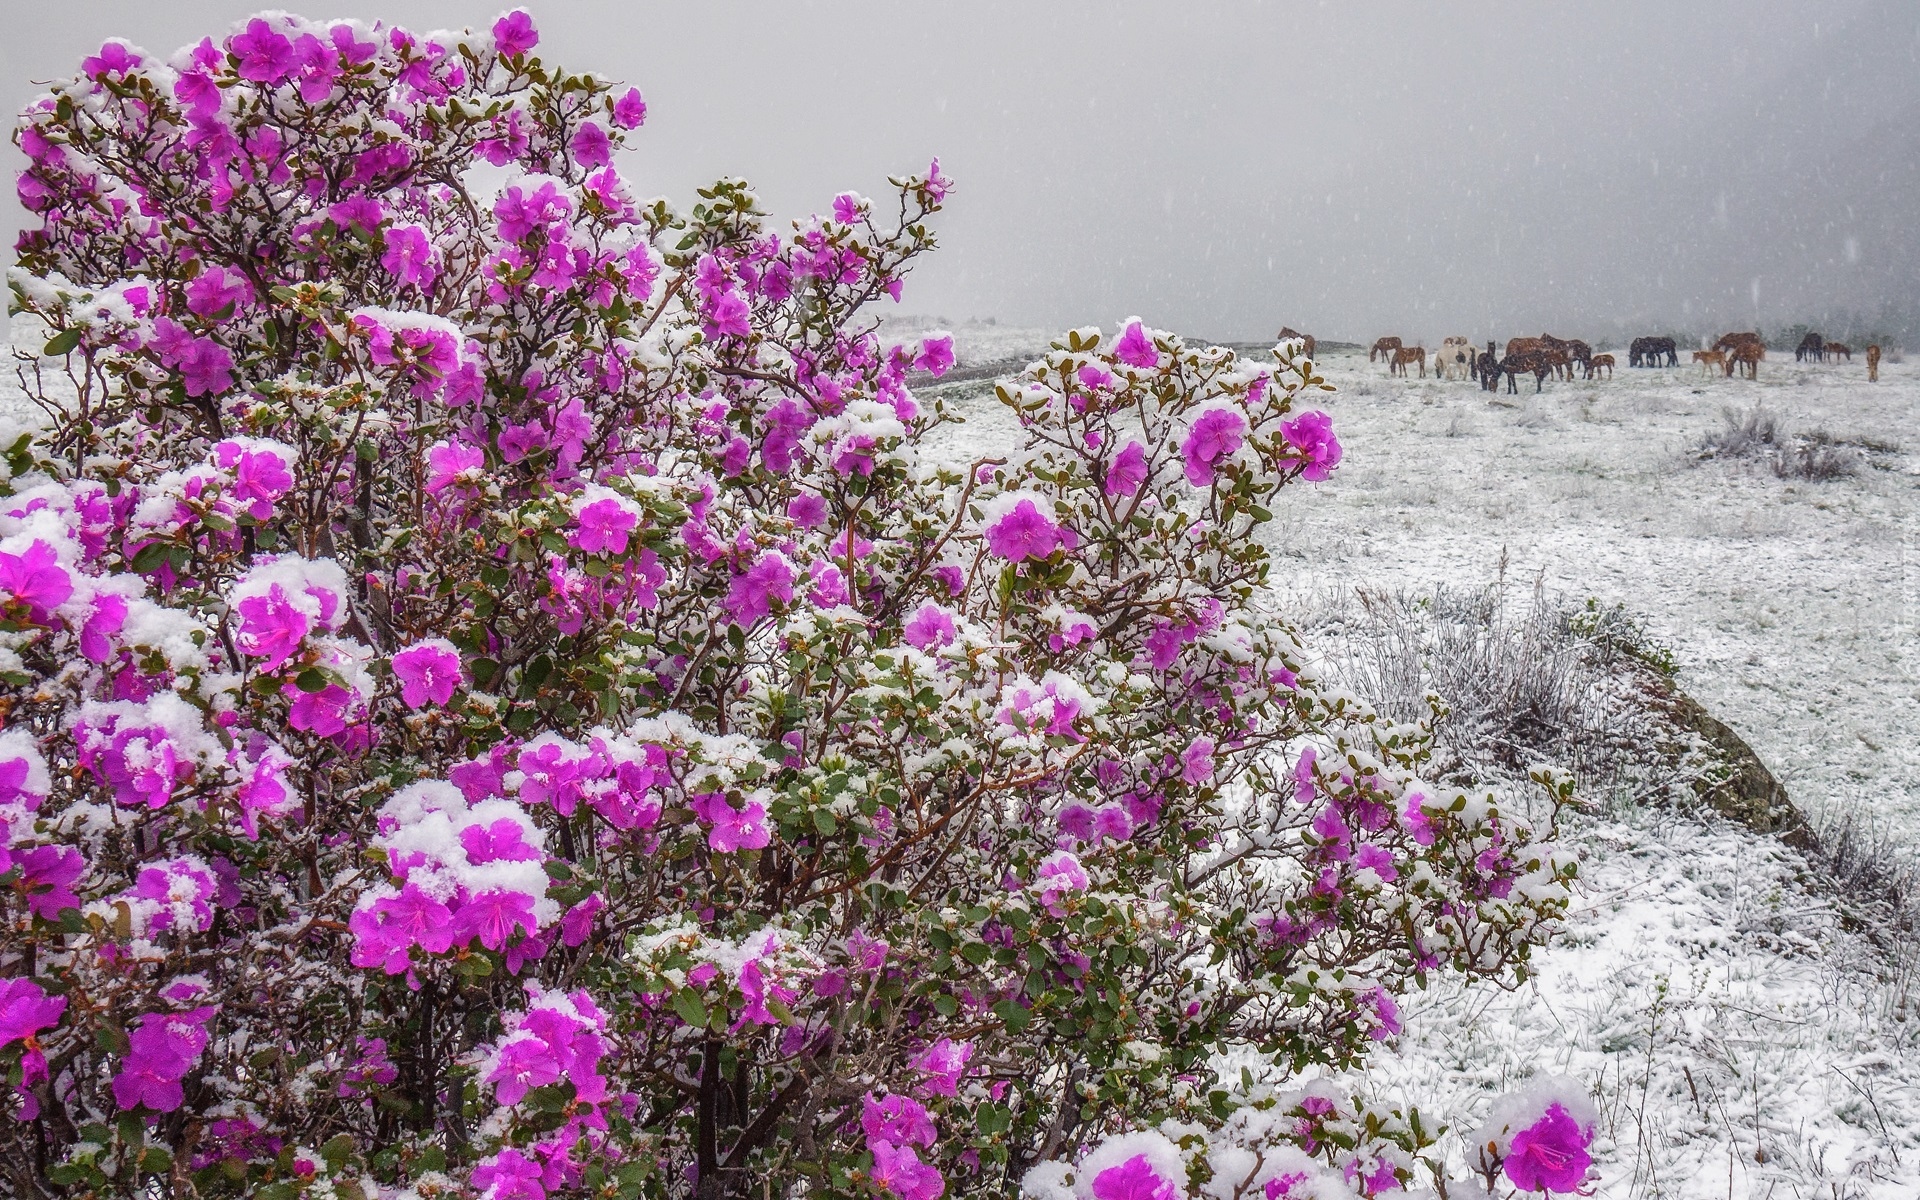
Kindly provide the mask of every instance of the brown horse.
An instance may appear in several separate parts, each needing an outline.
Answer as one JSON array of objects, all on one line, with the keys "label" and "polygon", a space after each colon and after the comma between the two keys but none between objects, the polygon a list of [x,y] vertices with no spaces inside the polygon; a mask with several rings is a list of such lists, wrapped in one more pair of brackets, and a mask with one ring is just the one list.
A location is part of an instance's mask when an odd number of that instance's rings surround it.
[{"label": "brown horse", "polygon": [[1876,344],[1869,344],[1865,351],[1868,374],[1868,381],[1877,383],[1881,356],[1881,347]]},{"label": "brown horse", "polygon": [[1826,361],[1831,362],[1844,358],[1851,363],[1851,348],[1845,344],[1833,341],[1828,341],[1823,344]]},{"label": "brown horse", "polygon": [[1753,345],[1764,351],[1765,345],[1757,332],[1733,332],[1724,335],[1714,343],[1712,349],[1727,352],[1730,356],[1735,349],[1742,345]]},{"label": "brown horse", "polygon": [[1536,380],[1536,394],[1542,391],[1545,378],[1554,371],[1554,367],[1546,350],[1536,349],[1510,354],[1496,366],[1497,373],[1506,375],[1508,394],[1517,394],[1517,377],[1523,373],[1532,373]]},{"label": "brown horse", "polygon": [[1695,363],[1700,364],[1704,374],[1712,377],[1717,371],[1726,371],[1727,357],[1726,352],[1722,350],[1700,350],[1693,352],[1692,359]]},{"label": "brown horse", "polygon": [[1729,377],[1734,375],[1738,367],[1745,366],[1748,379],[1757,379],[1757,364],[1765,358],[1765,346],[1756,339],[1752,341],[1744,341],[1736,345],[1729,354],[1726,361],[1726,370]]},{"label": "brown horse", "polygon": [[[1593,354],[1591,347],[1583,341],[1576,339],[1566,342],[1565,347],[1571,361],[1580,364],[1583,368],[1587,368],[1592,360]],[[1587,374],[1591,377],[1590,368]]]},{"label": "brown horse", "polygon": [[1543,350],[1547,348],[1546,342],[1542,338],[1522,337],[1510,339],[1506,346],[1506,355],[1509,359],[1518,354]]},{"label": "brown horse", "polygon": [[1612,377],[1615,361],[1614,356],[1608,352],[1596,355],[1592,355],[1585,364],[1585,375],[1588,380],[1594,378],[1597,371],[1605,369],[1608,379]]},{"label": "brown horse", "polygon": [[1390,363],[1394,352],[1402,348],[1403,342],[1399,337],[1388,336],[1377,339],[1369,353],[1369,363],[1373,362],[1379,357],[1385,357]]},{"label": "brown horse", "polygon": [[1426,375],[1426,352],[1423,347],[1400,347],[1393,351],[1390,373],[1406,377],[1406,364],[1418,362],[1420,370],[1420,377],[1424,379]]},{"label": "brown horse", "polygon": [[1276,341],[1283,341],[1291,339],[1297,339],[1304,343],[1304,353],[1307,358],[1315,357],[1317,341],[1312,335],[1301,333],[1289,327],[1283,327],[1276,336]]}]

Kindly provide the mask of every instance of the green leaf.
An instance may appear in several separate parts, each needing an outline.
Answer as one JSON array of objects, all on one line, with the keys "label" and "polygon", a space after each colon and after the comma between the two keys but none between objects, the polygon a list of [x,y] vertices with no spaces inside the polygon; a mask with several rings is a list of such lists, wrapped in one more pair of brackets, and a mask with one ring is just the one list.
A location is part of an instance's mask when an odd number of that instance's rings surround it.
[{"label": "green leaf", "polygon": [[59,332],[45,344],[42,355],[49,358],[61,357],[69,353],[79,344],[82,334],[81,329],[75,328]]},{"label": "green leaf", "polygon": [[318,693],[324,691],[328,685],[328,679],[317,669],[309,668],[299,673],[294,682],[301,691],[308,693]]},{"label": "green leaf", "polygon": [[699,1028],[706,1024],[707,1012],[701,997],[691,989],[684,989],[675,993],[672,1003],[673,1010],[689,1027]]},{"label": "green leaf", "polygon": [[828,809],[821,808],[813,810],[812,821],[815,828],[821,836],[832,836],[838,828],[835,816]]},{"label": "green leaf", "polygon": [[169,547],[166,543],[157,541],[143,546],[135,555],[130,567],[136,573],[149,573],[157,569],[165,559]]},{"label": "green leaf", "polygon": [[994,1004],[992,1010],[1002,1021],[1010,1032],[1017,1033],[1022,1031],[1031,1023],[1032,1015],[1031,1011],[1011,1000],[1003,1000]]}]

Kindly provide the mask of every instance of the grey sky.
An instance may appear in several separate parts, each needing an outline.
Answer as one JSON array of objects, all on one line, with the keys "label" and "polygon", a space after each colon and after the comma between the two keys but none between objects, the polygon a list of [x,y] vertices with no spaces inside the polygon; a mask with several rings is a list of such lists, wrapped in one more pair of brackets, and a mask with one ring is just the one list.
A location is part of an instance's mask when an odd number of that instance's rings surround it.
[{"label": "grey sky", "polygon": [[[652,110],[626,167],[638,189],[690,204],[695,186],[720,174],[746,175],[781,216],[822,209],[839,189],[884,192],[886,174],[920,169],[935,152],[959,185],[940,224],[944,245],[909,282],[905,311],[1065,327],[1138,313],[1156,324],[1227,339],[1269,335],[1282,322],[1332,337],[1539,332],[1606,338],[1648,329],[1769,326],[1807,318],[1839,327],[1849,317],[1920,331],[1920,7],[1909,0],[1620,0],[1575,6],[1516,3],[846,3],[684,4],[554,0],[532,4],[548,59],[639,84]],[[194,0],[8,3],[0,63],[10,109],[115,33],[162,54],[247,15],[251,6]],[[423,29],[491,21],[500,3],[330,0],[303,12],[383,18]],[[22,220],[8,195],[5,224]]]}]

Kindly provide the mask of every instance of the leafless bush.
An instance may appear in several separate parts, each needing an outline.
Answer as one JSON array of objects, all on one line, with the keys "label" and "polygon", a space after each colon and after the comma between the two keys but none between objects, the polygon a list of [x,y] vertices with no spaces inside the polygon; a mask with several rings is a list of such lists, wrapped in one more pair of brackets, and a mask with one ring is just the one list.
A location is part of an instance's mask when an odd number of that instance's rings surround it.
[{"label": "leafless bush", "polygon": [[1695,450],[1694,459],[1699,460],[1722,458],[1742,459],[1764,456],[1778,448],[1780,436],[1780,425],[1778,416],[1757,403],[1753,408],[1742,412],[1729,407],[1722,410],[1723,428],[1707,433]]},{"label": "leafless bush", "polygon": [[1769,458],[1772,469],[1777,477],[1822,482],[1846,477],[1855,473],[1865,456],[1860,448],[1835,439],[1822,430],[1794,437],[1788,445],[1778,448]]},{"label": "leafless bush", "polygon": [[1620,611],[1550,601],[1537,587],[1528,602],[1509,604],[1500,586],[1472,590],[1438,589],[1430,595],[1363,590],[1326,604],[1310,619],[1317,642],[1334,648],[1329,667],[1396,720],[1412,721],[1426,714],[1428,694],[1436,695],[1449,711],[1436,728],[1436,762],[1443,777],[1515,776],[1542,759],[1568,768],[1590,798],[1626,801],[1681,797],[1712,766],[1698,739],[1666,718],[1656,704],[1672,662]]}]

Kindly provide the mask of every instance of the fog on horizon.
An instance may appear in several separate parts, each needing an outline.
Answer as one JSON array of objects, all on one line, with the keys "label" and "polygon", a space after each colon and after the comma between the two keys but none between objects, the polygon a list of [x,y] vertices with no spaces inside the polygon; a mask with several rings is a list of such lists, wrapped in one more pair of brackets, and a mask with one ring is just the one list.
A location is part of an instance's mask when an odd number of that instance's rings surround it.
[{"label": "fog on horizon", "polygon": [[[548,60],[634,82],[651,110],[623,165],[637,191],[692,205],[695,188],[719,175],[746,175],[780,219],[823,210],[837,191],[885,192],[887,175],[920,170],[934,153],[958,185],[937,224],[943,245],[910,278],[902,313],[1062,328],[1139,314],[1157,325],[1228,340],[1269,337],[1283,322],[1333,340],[1552,332],[1595,339],[1811,322],[1837,336],[1872,331],[1920,341],[1920,7],[1891,0],[1713,0],[1681,6],[1630,0],[1579,10],[1515,2],[1455,5],[1298,3],[1082,4],[822,2],[721,5],[551,0],[531,4]],[[15,0],[0,60],[11,110],[115,34],[162,55],[241,20],[257,6],[194,0],[27,5]],[[307,16],[378,18],[423,29],[488,24],[503,5],[462,0],[331,0],[302,7]],[[9,239],[25,217],[8,190],[4,210]],[[9,176],[24,160],[7,146]]]}]

